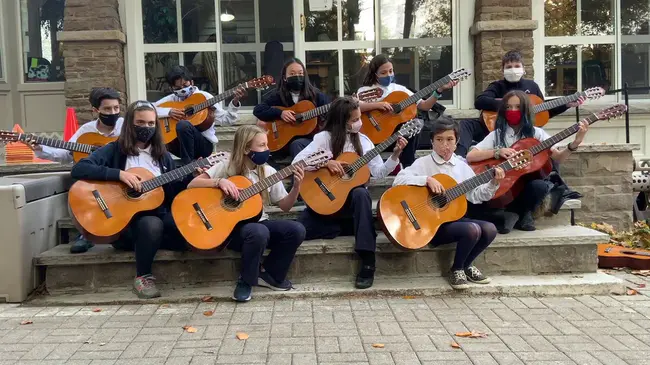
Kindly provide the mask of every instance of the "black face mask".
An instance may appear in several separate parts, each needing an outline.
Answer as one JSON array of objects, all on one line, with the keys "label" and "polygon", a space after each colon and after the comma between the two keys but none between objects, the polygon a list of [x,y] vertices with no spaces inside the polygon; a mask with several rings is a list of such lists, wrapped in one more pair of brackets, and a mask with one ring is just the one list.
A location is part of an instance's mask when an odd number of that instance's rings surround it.
[{"label": "black face mask", "polygon": [[140,142],[144,143],[148,143],[155,133],[155,127],[147,127],[137,126],[136,124],[135,129],[136,135],[136,139]]},{"label": "black face mask", "polygon": [[288,88],[292,91],[297,92],[303,89],[304,85],[304,76],[292,76],[286,78],[286,83]]},{"label": "black face mask", "polygon": [[103,124],[110,127],[115,127],[116,123],[119,118],[119,113],[113,114],[104,114],[100,113],[99,115],[99,119],[101,122]]}]

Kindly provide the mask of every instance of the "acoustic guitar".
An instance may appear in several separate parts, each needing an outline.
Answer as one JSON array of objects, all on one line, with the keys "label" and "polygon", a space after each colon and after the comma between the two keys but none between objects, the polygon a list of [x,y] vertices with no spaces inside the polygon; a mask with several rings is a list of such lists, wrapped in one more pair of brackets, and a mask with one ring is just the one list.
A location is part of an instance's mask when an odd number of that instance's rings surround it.
[{"label": "acoustic guitar", "polygon": [[393,91],[381,101],[392,104],[393,112],[388,112],[375,110],[362,114],[362,127],[360,132],[368,136],[373,143],[376,144],[383,142],[393,134],[397,127],[401,124],[416,117],[417,111],[416,103],[423,98],[429,98],[434,91],[452,81],[460,81],[465,79],[471,75],[471,71],[461,68],[438,80],[410,96],[406,92],[400,91]]},{"label": "acoustic guitar", "polygon": [[[205,131],[212,126],[214,120],[207,120],[208,112],[208,108],[226,99],[235,95],[235,91],[240,88],[249,89],[249,88],[262,89],[274,84],[274,78],[266,75],[259,78],[255,78],[236,86],[208,99],[203,94],[196,92],[183,101],[169,101],[156,106],[164,108],[173,108],[183,110],[187,120],[201,131]],[[176,127],[178,120],[170,116],[168,117],[159,118],[159,123],[161,124],[164,143],[168,144],[177,138]]]},{"label": "acoustic guitar", "polygon": [[[577,92],[571,95],[557,98],[544,102],[544,100],[538,96],[533,94],[528,94],[529,99],[533,106],[533,111],[535,115],[535,120],[534,125],[538,127],[542,127],[547,124],[550,118],[549,110],[578,100],[581,97],[591,100],[597,99],[605,95],[605,90],[600,87],[593,87],[581,92]],[[498,114],[496,111],[489,111],[483,110],[481,113],[481,118],[489,131],[494,131]]]},{"label": "acoustic guitar", "polygon": [[117,140],[117,137],[107,137],[95,132],[86,133],[79,136],[76,142],[68,142],[58,139],[43,137],[32,134],[19,133],[8,131],[0,131],[0,142],[22,142],[27,144],[34,143],[55,148],[67,150],[72,152],[74,163],[86,157],[97,149],[113,141]]},{"label": "acoustic guitar", "polygon": [[219,152],[204,159],[200,159],[156,177],[148,170],[138,167],[126,170],[141,178],[142,192],[137,192],[120,181],[91,181],[79,180],[70,187],[68,200],[71,216],[76,228],[88,239],[96,243],[110,243],[116,240],[129,223],[135,214],[157,208],[164,202],[164,192],[161,186],[175,181],[194,172],[198,168],[207,168],[219,161],[228,157],[229,153]]},{"label": "acoustic guitar", "polygon": [[397,140],[401,136],[409,138],[419,133],[423,125],[423,120],[415,119],[402,125],[400,129],[386,140],[371,150],[367,152],[361,157],[354,152],[347,152],[341,153],[336,160],[349,164],[344,167],[345,173],[342,177],[332,174],[328,168],[322,168],[318,171],[306,171],[300,192],[305,204],[315,212],[321,215],[331,215],[339,211],[344,205],[351,190],[368,182],[370,178],[370,170],[367,164]]},{"label": "acoustic guitar", "polygon": [[[331,103],[323,105],[317,108],[310,100],[302,100],[290,107],[286,107],[274,106],[273,108],[283,110],[290,110],[295,112],[296,122],[292,124],[280,119],[267,122],[265,124],[269,149],[273,152],[280,150],[290,142],[295,137],[308,135],[315,131],[318,124],[318,117],[326,114],[331,107]],[[369,102],[382,96],[383,90],[376,88],[359,93],[357,97],[360,101]]]},{"label": "acoustic guitar", "polygon": [[297,166],[303,168],[308,166],[318,168],[327,163],[332,157],[330,152],[321,150],[309,155],[304,159],[277,172],[254,184],[244,176],[234,176],[227,178],[240,189],[237,201],[217,188],[194,188],[185,190],[177,195],[172,204],[172,215],[181,234],[195,248],[205,250],[217,248],[223,244],[238,224],[258,221],[263,211],[263,201],[260,193],[293,174]]},{"label": "acoustic guitar", "polygon": [[621,268],[626,267],[635,270],[650,270],[650,250],[639,249],[635,248],[630,248],[609,244],[598,244],[598,268]]},{"label": "acoustic guitar", "polygon": [[[488,204],[493,207],[504,207],[513,201],[523,189],[525,183],[531,178],[542,178],[548,175],[552,171],[551,152],[550,148],[559,142],[576,133],[579,129],[578,122],[542,142],[534,138],[525,138],[520,140],[513,144],[510,148],[520,151],[527,150],[531,152],[533,156],[531,164],[522,169],[516,171],[506,175],[494,197]],[[622,116],[626,111],[626,106],[623,104],[617,104],[587,117],[581,120],[591,124],[597,121]],[[491,159],[469,164],[476,174],[501,163],[501,160]]]},{"label": "acoustic guitar", "polygon": [[[432,176],[444,186],[445,192],[441,194],[433,194],[428,186],[399,185],[390,188],[382,194],[377,207],[377,216],[381,224],[382,229],[391,242],[399,248],[412,250],[424,247],[431,241],[443,223],[456,221],[464,216],[467,210],[467,201],[464,194],[483,184],[490,182],[495,177],[495,169],[492,168],[458,184],[451,176],[440,174]],[[531,154],[527,151],[522,151],[497,166],[506,171],[524,166],[530,162]]]}]

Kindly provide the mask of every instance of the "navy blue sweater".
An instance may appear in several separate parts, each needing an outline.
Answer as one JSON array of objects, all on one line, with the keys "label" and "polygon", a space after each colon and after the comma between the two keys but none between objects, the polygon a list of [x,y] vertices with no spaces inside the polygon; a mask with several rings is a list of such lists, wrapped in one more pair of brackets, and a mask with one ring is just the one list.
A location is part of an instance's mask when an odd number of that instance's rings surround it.
[{"label": "navy blue sweater", "polygon": [[[544,101],[544,96],[539,87],[535,81],[521,78],[519,82],[513,83],[509,82],[504,79],[490,83],[486,90],[476,98],[475,104],[475,108],[481,110],[494,111],[498,111],[501,104],[501,100],[494,100],[502,98],[508,92],[512,90],[519,90],[527,93],[536,95]],[[568,109],[567,105],[563,105],[549,110],[549,117],[551,118],[562,113]]]},{"label": "navy blue sweater", "polygon": [[[127,155],[121,153],[118,146],[118,141],[113,141],[95,151],[86,158],[73,165],[71,172],[71,177],[76,180],[119,181],[120,170],[125,170]],[[165,196],[165,203],[159,208],[164,211],[168,211],[174,198],[181,190],[185,189],[187,185],[192,178],[191,174],[186,177],[168,184],[163,185]],[[175,168],[175,164],[170,154],[167,151],[159,163],[161,167],[161,173],[169,172]]]},{"label": "navy blue sweater", "polygon": [[[293,100],[288,100],[289,105],[284,105],[278,91],[272,93],[261,103],[255,106],[253,113],[255,117],[262,121],[271,121],[281,119],[282,110],[273,107],[275,106],[286,107],[290,107],[294,105]],[[319,107],[330,102],[329,98],[321,92],[316,93],[316,107]]]}]

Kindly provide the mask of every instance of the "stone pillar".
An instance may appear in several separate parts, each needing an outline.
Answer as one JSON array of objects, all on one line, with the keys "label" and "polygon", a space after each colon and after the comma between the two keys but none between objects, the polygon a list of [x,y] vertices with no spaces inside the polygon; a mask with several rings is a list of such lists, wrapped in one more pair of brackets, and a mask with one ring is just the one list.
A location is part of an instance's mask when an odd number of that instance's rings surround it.
[{"label": "stone pillar", "polygon": [[58,33],[58,40],[62,42],[65,61],[65,71],[66,81],[65,86],[66,106],[75,108],[79,122],[82,124],[92,119],[91,108],[88,101],[90,90],[94,87],[112,87],[121,92],[123,105],[127,100],[126,91],[124,49],[126,38],[122,30],[118,10],[118,0],[66,0],[64,18],[64,30]]},{"label": "stone pillar", "polygon": [[475,14],[474,23],[471,29],[471,33],[474,37],[475,53],[475,88],[477,96],[492,82],[503,78],[501,63],[502,56],[509,50],[519,50],[524,58],[524,65],[527,73],[525,77],[531,79],[534,75],[533,63],[534,53],[534,45],[532,32],[537,28],[537,21],[532,19],[532,0],[475,0]]}]

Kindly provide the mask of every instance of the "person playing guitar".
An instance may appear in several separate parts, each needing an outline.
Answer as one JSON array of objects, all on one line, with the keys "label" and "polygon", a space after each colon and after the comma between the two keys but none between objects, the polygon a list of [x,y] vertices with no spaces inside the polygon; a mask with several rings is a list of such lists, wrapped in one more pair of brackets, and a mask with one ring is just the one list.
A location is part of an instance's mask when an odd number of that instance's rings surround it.
[{"label": "person playing guitar", "polygon": [[[493,158],[500,159],[507,159],[517,152],[509,147],[520,139],[533,137],[541,142],[551,137],[544,130],[533,125],[534,117],[529,99],[523,91],[516,90],[506,93],[498,113],[495,130],[491,132],[479,143],[471,149],[467,155],[467,161],[471,163]],[[511,203],[505,207],[506,212],[510,212],[516,214],[518,218],[514,227],[520,230],[527,231],[535,230],[533,212],[540,205],[550,189],[547,181],[540,179],[531,179],[526,185],[522,193]],[[564,148],[556,146],[551,147],[551,159],[557,163],[564,161],[582,142],[588,129],[589,123],[582,121],[574,140]],[[493,210],[483,205],[477,206],[470,205],[468,209],[468,216],[492,220],[495,215]],[[508,233],[511,227],[499,227],[499,233]]]},{"label": "person playing guitar", "polygon": [[[91,89],[89,97],[89,101],[92,107],[93,114],[97,113],[97,118],[81,125],[77,131],[70,137],[69,142],[76,142],[81,135],[88,133],[96,133],[108,137],[119,137],[122,128],[123,118],[120,117],[120,94],[116,89],[100,87]],[[36,157],[61,163],[69,163],[73,162],[73,152],[68,150],[39,145],[32,142],[27,144],[34,152]],[[70,244],[70,252],[74,254],[87,252],[94,244],[80,235],[77,239]]]},{"label": "person playing guitar", "polygon": [[[492,111],[498,111],[502,103],[501,99],[509,92],[513,90],[519,90],[528,94],[535,95],[544,100],[544,96],[538,85],[535,81],[522,78],[525,74],[523,58],[519,51],[513,50],[507,52],[502,59],[503,79],[490,83],[486,90],[475,99],[475,108],[479,110]],[[460,156],[465,157],[469,151],[471,146],[474,141],[480,142],[487,136],[489,132],[488,128],[481,119],[468,119],[460,122],[460,137],[456,150],[456,154]],[[585,99],[581,97],[577,101],[568,103],[549,110],[549,117],[553,117],[564,112],[569,108],[576,107],[582,104]]]},{"label": "person playing guitar", "polygon": [[[376,235],[373,220],[371,195],[363,185],[352,189],[343,210],[332,216],[323,216],[315,213],[309,207],[305,208],[298,220],[306,227],[306,239],[332,239],[341,234],[343,223],[353,221],[353,233],[355,237],[355,250],[362,260],[361,269],[357,276],[355,284],[357,288],[364,289],[373,286],[375,267]],[[323,131],[315,135],[313,141],[294,158],[294,163],[320,149],[333,152],[333,159],[327,162],[327,167],[332,175],[342,176],[346,174],[344,165],[335,160],[342,152],[355,152],[360,156],[375,147],[368,137],[360,133],[361,123],[361,113],[359,104],[353,97],[342,97],[334,101],[326,117],[326,123]],[[399,157],[407,142],[405,138],[399,137],[391,157],[384,162],[379,155],[372,159],[368,164],[372,176],[379,178],[385,177],[394,170],[399,163]]]},{"label": "person playing guitar", "polygon": [[[383,96],[376,102],[369,103],[361,102],[360,107],[362,112],[374,110],[379,110],[392,113],[393,109],[390,103],[381,101],[393,91],[402,91],[409,95],[413,95],[412,91],[402,85],[395,83],[395,76],[392,64],[386,55],[380,54],[372,59],[369,65],[367,73],[362,86],[357,92],[358,93],[374,88],[381,88],[383,92]],[[452,81],[437,90],[426,100],[422,99],[417,102],[417,109],[426,112],[430,110],[442,95],[445,90],[449,90],[457,84],[457,81]],[[417,136],[409,139],[407,145],[401,155],[400,160],[404,168],[409,166],[415,161],[415,152],[417,148]]]},{"label": "person playing guitar", "polygon": [[[411,166],[399,172],[394,181],[393,186],[402,185],[428,186],[432,194],[442,194],[445,190],[442,184],[431,176],[438,174],[444,174],[450,176],[459,183],[476,176],[471,167],[454,153],[459,133],[459,126],[457,122],[448,117],[443,115],[434,122],[432,129],[432,139],[433,151],[431,155],[418,158]],[[457,221],[442,224],[430,244],[435,246],[457,242],[456,251],[449,278],[450,285],[455,289],[465,289],[469,287],[468,280],[475,283],[484,284],[490,283],[490,279],[482,274],[472,263],[492,242],[495,238],[497,233],[495,225],[489,222],[466,218],[462,218]],[[505,176],[504,170],[496,167],[494,178],[489,182],[477,187],[466,194],[466,198],[469,202],[476,203],[490,200],[499,187],[499,183]]]},{"label": "person playing guitar", "polygon": [[207,157],[213,152],[214,146],[218,141],[214,127],[215,125],[234,124],[238,118],[238,109],[241,105],[240,101],[247,93],[245,89],[240,88],[235,91],[235,95],[225,111],[218,103],[209,107],[207,120],[214,120],[214,124],[202,132],[185,119],[184,111],[179,109],[159,107],[163,103],[171,101],[182,101],[195,93],[203,94],[208,99],[214,97],[209,93],[199,89],[194,85],[192,73],[184,66],[175,66],[167,73],[166,78],[173,91],[173,93],[159,100],[155,104],[159,117],[170,117],[180,120],[176,126],[177,139],[168,144],[169,151],[181,159],[183,165],[201,157]]},{"label": "person playing guitar", "polygon": [[[261,286],[280,291],[292,289],[292,284],[286,277],[295,254],[305,237],[305,228],[298,222],[291,220],[270,220],[262,207],[262,214],[259,221],[246,223],[237,227],[227,239],[226,248],[241,252],[242,259],[240,276],[233,294],[233,300],[240,302],[250,301],[253,286]],[[254,125],[246,125],[237,129],[234,138],[233,150],[229,161],[219,162],[189,182],[188,188],[202,188],[211,187],[218,188],[235,200],[239,199],[239,190],[235,184],[226,178],[241,175],[256,183],[275,173],[275,169],[266,163],[270,155],[265,131]],[[289,211],[297,200],[304,173],[300,167],[296,167],[293,187],[288,194],[281,180],[262,192],[263,207],[275,203],[285,212]],[[262,263],[262,257],[267,248],[272,251]]]},{"label": "person playing guitar", "polygon": [[[127,109],[122,133],[117,141],[107,144],[73,166],[70,177],[80,180],[120,181],[137,192],[141,190],[141,181],[137,176],[125,171],[130,168],[139,167],[147,169],[156,176],[174,169],[174,162],[170,154],[166,150],[162,139],[160,126],[154,105],[147,101],[135,101]],[[126,250],[135,250],[136,274],[133,285],[133,290],[139,298],[148,299],[161,296],[160,291],[156,288],[152,274],[152,264],[158,249],[183,250],[188,246],[176,228],[170,212],[170,205],[175,195],[186,186],[189,178],[164,185],[165,201],[158,209],[134,216],[119,240],[111,244],[117,249]]]}]

